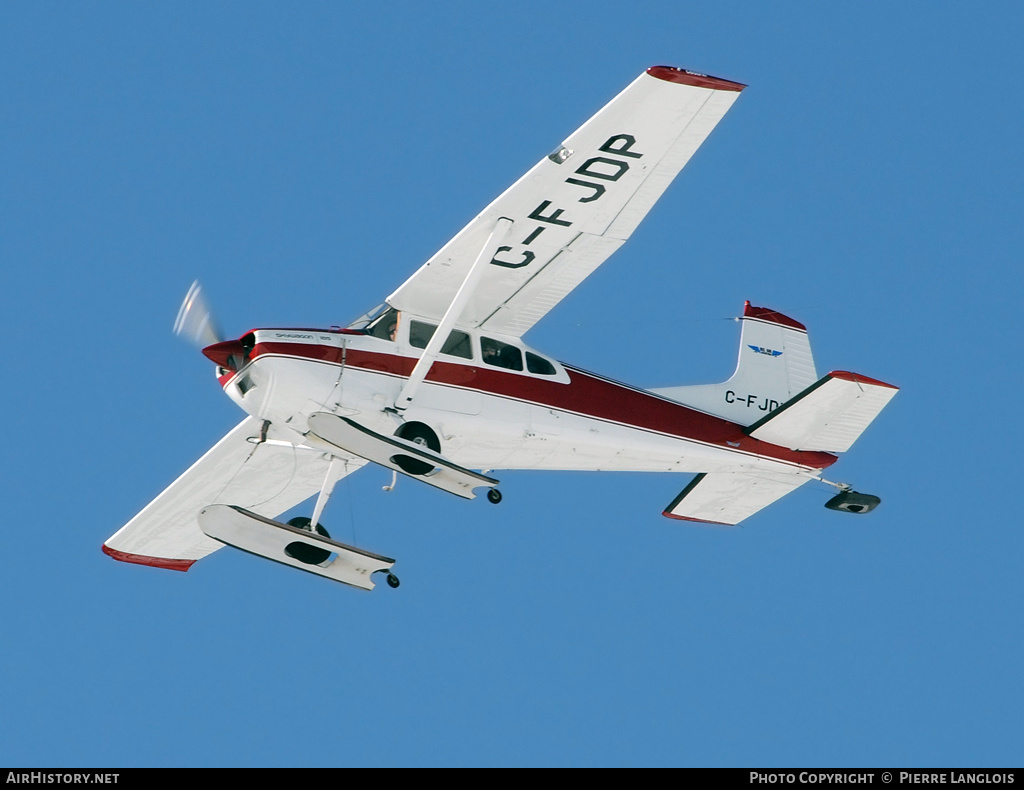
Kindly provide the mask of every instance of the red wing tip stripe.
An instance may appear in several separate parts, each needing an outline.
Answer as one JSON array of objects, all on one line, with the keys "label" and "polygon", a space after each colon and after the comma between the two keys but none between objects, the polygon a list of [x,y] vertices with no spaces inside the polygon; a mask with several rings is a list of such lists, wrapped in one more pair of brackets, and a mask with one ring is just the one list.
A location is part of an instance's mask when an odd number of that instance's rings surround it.
[{"label": "red wing tip stripe", "polygon": [[112,549],[105,544],[101,547],[104,553],[118,561],[185,572],[189,569],[196,560],[162,558],[128,553]]},{"label": "red wing tip stripe", "polygon": [[750,302],[746,300],[744,308],[744,317],[757,318],[765,321],[772,322],[797,329],[806,332],[806,327],[801,323],[783,314],[769,308],[759,307],[752,306]]},{"label": "red wing tip stripe", "polygon": [[899,387],[862,375],[846,371],[831,371],[828,375],[833,378],[878,386],[899,390]]},{"label": "red wing tip stripe", "polygon": [[726,526],[730,527],[736,525],[730,523],[713,521],[709,520],[683,516],[674,514],[668,511],[663,511],[662,515],[672,519],[700,523],[709,524],[717,526]]},{"label": "red wing tip stripe", "polygon": [[667,66],[655,66],[647,69],[647,73],[654,77],[665,81],[709,89],[739,92],[748,86],[743,84],[679,68]]}]

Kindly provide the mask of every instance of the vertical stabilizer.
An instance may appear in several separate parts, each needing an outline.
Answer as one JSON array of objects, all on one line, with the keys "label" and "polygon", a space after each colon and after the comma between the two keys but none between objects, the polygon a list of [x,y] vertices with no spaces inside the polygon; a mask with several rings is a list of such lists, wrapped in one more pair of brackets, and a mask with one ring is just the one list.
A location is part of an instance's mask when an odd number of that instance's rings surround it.
[{"label": "vertical stabilizer", "polygon": [[731,378],[720,384],[658,388],[650,391],[700,410],[748,426],[761,419],[815,382],[817,377],[806,328],[795,320],[768,308],[754,307],[747,300],[741,320],[742,327],[737,367]]}]

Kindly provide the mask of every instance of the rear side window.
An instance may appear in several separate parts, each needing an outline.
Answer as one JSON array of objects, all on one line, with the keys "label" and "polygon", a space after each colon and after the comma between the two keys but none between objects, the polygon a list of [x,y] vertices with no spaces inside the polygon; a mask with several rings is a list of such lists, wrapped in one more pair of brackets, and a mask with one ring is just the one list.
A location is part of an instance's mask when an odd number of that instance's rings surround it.
[{"label": "rear side window", "polygon": [[[452,329],[440,353],[472,360],[472,346],[470,337],[467,333]],[[436,330],[437,326],[411,319],[409,341],[413,347],[422,349],[426,347]]]},{"label": "rear side window", "polygon": [[556,375],[556,370],[552,364],[547,360],[533,353],[527,351],[525,354],[526,358],[527,370],[531,373],[543,375]]},{"label": "rear side window", "polygon": [[481,337],[481,344],[482,358],[485,363],[494,366],[519,371],[523,370],[522,352],[518,347],[485,337]]}]

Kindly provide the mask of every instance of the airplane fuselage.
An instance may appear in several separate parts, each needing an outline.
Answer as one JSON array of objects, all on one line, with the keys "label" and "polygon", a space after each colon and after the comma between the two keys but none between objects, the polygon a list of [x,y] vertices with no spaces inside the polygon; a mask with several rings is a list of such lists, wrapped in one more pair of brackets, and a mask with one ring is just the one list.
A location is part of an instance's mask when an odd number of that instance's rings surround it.
[{"label": "airplane fuselage", "polygon": [[556,362],[510,337],[501,342],[516,347],[531,360],[530,370],[512,370],[485,361],[487,339],[471,334],[473,349],[469,358],[441,354],[408,408],[400,412],[393,407],[422,351],[410,345],[408,326],[401,329],[394,340],[375,337],[359,330],[257,329],[236,343],[240,352],[232,369],[220,368],[220,381],[226,393],[247,413],[305,436],[309,415],[319,412],[338,413],[384,436],[395,434],[405,422],[423,423],[437,434],[443,456],[468,469],[524,469],[667,472],[817,471],[831,465],[837,458],[830,453],[797,451],[747,437],[742,425],[699,411],[661,396]]}]

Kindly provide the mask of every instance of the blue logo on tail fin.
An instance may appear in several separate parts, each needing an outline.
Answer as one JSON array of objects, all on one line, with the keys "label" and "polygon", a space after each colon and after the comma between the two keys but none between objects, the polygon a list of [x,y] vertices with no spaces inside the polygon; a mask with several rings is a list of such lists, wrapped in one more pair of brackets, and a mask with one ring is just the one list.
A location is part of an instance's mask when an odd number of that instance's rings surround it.
[{"label": "blue logo on tail fin", "polygon": [[753,345],[747,346],[757,353],[774,357],[780,356],[783,352]]}]

